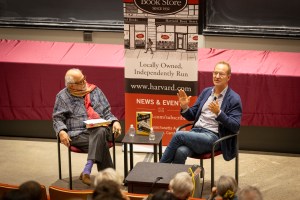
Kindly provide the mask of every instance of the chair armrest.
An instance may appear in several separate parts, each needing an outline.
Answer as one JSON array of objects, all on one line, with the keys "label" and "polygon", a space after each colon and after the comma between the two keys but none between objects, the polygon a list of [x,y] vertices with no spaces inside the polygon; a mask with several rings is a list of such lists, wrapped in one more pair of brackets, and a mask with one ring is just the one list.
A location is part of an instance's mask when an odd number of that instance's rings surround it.
[{"label": "chair armrest", "polygon": [[216,145],[220,143],[220,142],[230,138],[237,137],[239,133],[239,130],[236,134],[225,136],[221,138],[220,138],[213,143],[212,148],[212,152],[214,152],[215,148]]},{"label": "chair armrest", "polygon": [[194,124],[192,123],[189,123],[185,124],[181,126],[179,126],[176,130],[176,132],[181,130],[182,129],[186,127],[191,126]]}]

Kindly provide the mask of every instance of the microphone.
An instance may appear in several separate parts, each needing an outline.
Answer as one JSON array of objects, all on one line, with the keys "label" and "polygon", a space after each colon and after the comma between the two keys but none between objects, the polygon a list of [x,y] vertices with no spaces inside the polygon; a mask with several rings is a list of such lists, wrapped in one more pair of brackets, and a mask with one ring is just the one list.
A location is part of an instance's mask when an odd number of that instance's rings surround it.
[{"label": "microphone", "polygon": [[163,177],[157,177],[156,179],[152,184],[150,191],[151,194],[153,190],[155,185],[159,180],[163,179]]},{"label": "microphone", "polygon": [[217,97],[215,96],[214,95],[213,101],[216,101]]}]

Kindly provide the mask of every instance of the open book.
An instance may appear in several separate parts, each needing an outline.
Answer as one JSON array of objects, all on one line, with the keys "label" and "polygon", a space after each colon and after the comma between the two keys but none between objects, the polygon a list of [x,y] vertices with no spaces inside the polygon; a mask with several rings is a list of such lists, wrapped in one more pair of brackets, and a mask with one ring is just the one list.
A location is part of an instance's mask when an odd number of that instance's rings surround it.
[{"label": "open book", "polygon": [[111,122],[111,121],[103,119],[92,119],[84,121],[85,125],[86,123],[86,128],[92,128],[102,126],[107,126],[112,123]]}]

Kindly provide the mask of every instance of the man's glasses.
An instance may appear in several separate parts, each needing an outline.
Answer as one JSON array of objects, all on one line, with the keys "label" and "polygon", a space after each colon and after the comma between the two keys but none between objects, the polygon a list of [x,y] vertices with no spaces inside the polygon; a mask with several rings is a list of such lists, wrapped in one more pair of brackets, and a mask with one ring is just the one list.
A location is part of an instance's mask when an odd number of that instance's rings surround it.
[{"label": "man's glasses", "polygon": [[225,77],[227,74],[226,73],[214,71],[215,72],[211,72],[214,74],[212,75],[216,77],[218,75],[220,75],[218,76],[222,78]]},{"label": "man's glasses", "polygon": [[80,81],[73,83],[70,84],[82,85],[85,84],[86,78],[85,74],[84,76]]}]

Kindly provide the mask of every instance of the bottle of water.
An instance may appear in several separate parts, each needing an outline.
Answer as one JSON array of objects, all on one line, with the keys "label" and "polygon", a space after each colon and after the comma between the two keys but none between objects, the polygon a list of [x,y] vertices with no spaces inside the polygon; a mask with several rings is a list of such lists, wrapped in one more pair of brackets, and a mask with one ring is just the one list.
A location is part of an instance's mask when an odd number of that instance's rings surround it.
[{"label": "bottle of water", "polygon": [[131,124],[128,132],[129,132],[129,136],[132,137],[136,136],[135,135],[135,129],[133,125],[134,124]]},{"label": "bottle of water", "polygon": [[155,141],[155,135],[153,129],[153,127],[151,127],[149,136],[149,140],[153,141],[154,139]]}]

